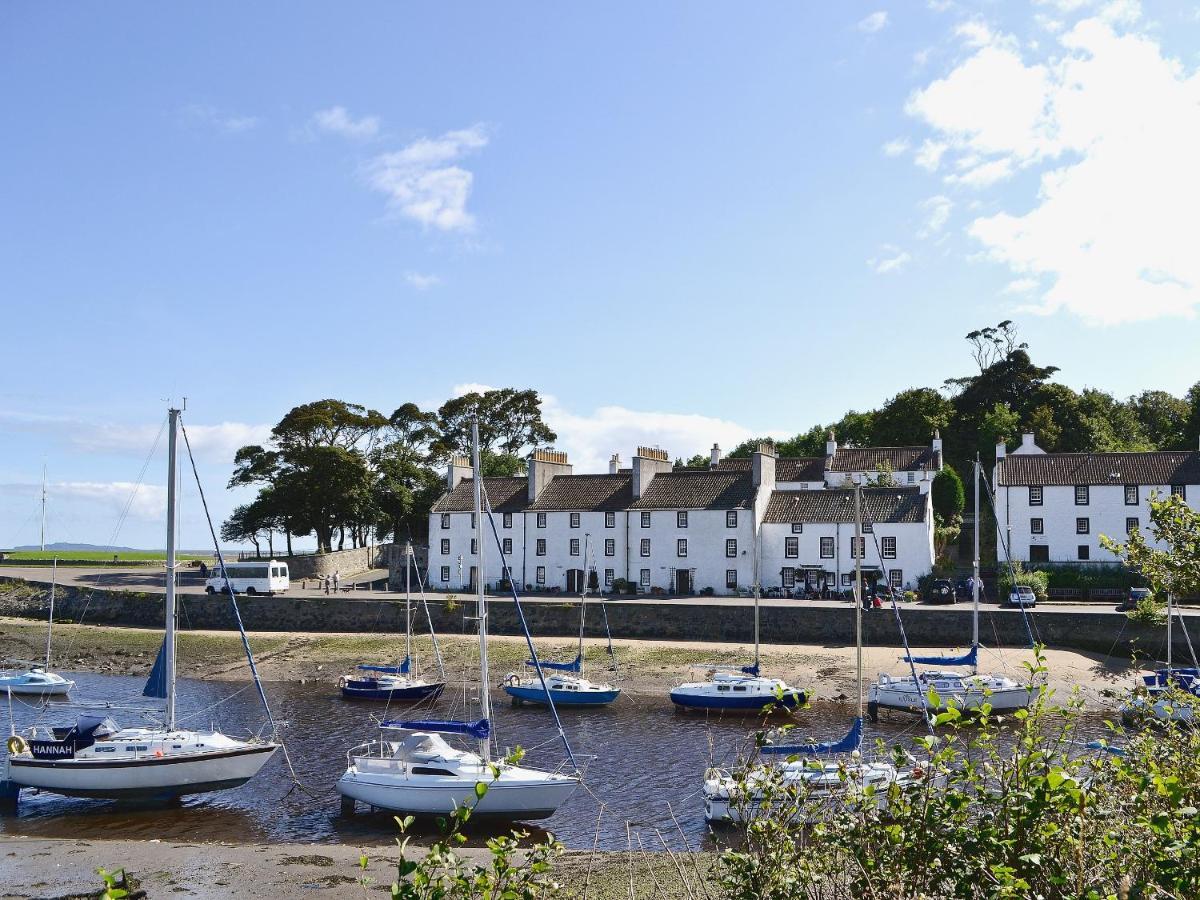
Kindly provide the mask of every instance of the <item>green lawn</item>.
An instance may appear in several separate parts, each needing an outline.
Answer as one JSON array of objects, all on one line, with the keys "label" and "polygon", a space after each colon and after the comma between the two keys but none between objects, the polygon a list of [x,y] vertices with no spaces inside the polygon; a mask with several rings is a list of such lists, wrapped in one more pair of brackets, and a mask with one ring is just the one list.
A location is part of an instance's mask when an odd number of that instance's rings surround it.
[{"label": "green lawn", "polygon": [[[28,551],[13,551],[6,556],[10,559],[15,560],[50,561],[56,557],[61,561],[86,561],[111,562],[115,554],[120,562],[139,562],[165,560],[165,553],[160,551],[125,551],[121,552],[97,551],[81,551],[71,550],[54,552],[50,551],[30,550]],[[186,560],[195,559],[212,559],[211,554],[190,554],[180,553],[177,558]]]}]

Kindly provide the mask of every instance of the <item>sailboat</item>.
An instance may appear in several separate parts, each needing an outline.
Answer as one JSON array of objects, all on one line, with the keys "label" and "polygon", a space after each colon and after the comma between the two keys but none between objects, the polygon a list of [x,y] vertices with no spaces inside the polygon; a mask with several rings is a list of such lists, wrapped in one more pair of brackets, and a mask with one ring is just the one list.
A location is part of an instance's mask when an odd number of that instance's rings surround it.
[{"label": "sailboat", "polygon": [[[587,594],[591,579],[595,577],[595,569],[591,568],[584,582],[580,597],[580,618],[577,657],[571,662],[540,662],[541,668],[549,672],[545,678],[545,689],[536,672],[524,678],[515,673],[510,673],[504,678],[503,689],[512,699],[513,707],[523,703],[546,704],[548,690],[557,704],[575,706],[602,706],[614,702],[620,694],[620,689],[609,684],[592,682],[584,676],[584,636]],[[588,544],[590,536],[585,535],[584,559],[588,560]],[[526,666],[536,669],[534,661],[528,660]],[[609,646],[611,654],[611,634],[609,634]]]},{"label": "sailboat", "polygon": [[[706,772],[702,789],[706,821],[741,823],[776,805],[789,803],[788,790],[801,792],[804,799],[814,804],[844,802],[855,794],[874,787],[881,804],[886,802],[887,788],[894,783],[906,787],[917,783],[926,777],[919,767],[899,769],[889,761],[864,759],[862,755],[864,700],[862,671],[863,657],[861,553],[856,559],[854,593],[855,607],[857,714],[847,734],[838,740],[803,744],[779,743],[769,740],[758,749],[761,755],[784,759],[779,763],[767,762],[754,765],[737,774],[723,768],[711,768]],[[861,539],[861,484],[855,480],[855,542]]]},{"label": "sailboat", "polygon": [[806,692],[789,686],[783,680],[762,675],[760,664],[760,608],[761,590],[759,573],[760,563],[756,526],[754,541],[754,661],[748,666],[705,664],[692,665],[690,670],[704,672],[704,680],[685,682],[671,690],[670,698],[677,708],[684,710],[717,710],[751,712],[760,712],[769,706],[774,710],[791,710],[803,706],[807,698]]},{"label": "sailboat", "polygon": [[[1003,674],[993,673],[980,674],[978,664],[981,579],[980,571],[980,463],[977,457],[974,464],[975,511],[973,581],[972,643],[968,653],[957,656],[903,656],[902,661],[911,664],[970,667],[970,674],[943,670],[915,671],[898,676],[881,673],[869,690],[868,713],[874,722],[880,708],[920,713],[939,713],[952,706],[963,712],[976,711],[986,704],[995,713],[1005,712],[1028,707],[1034,689]],[[936,694],[938,703],[932,703],[929,695],[931,690]]]},{"label": "sailboat", "polygon": [[279,746],[275,742],[234,738],[216,731],[195,731],[179,728],[176,719],[176,585],[177,436],[180,409],[169,410],[167,545],[164,641],[143,694],[165,699],[165,723],[159,727],[122,728],[105,715],[84,714],[71,726],[53,728],[47,736],[36,732],[10,737],[0,782],[71,796],[123,799],[160,800],[235,787],[255,776]]},{"label": "sailboat", "polygon": [[44,697],[65,697],[75,686],[75,682],[51,671],[52,635],[53,629],[56,581],[57,559],[53,560],[49,605],[49,617],[44,665],[35,665],[22,673],[0,672],[0,696],[7,691],[14,695],[34,695]]},{"label": "sailboat", "polygon": [[415,563],[411,541],[406,546],[405,605],[406,616],[405,625],[406,650],[404,659],[397,666],[363,664],[356,667],[356,672],[342,677],[339,682],[342,696],[347,699],[381,700],[390,702],[413,703],[427,700],[431,702],[436,701],[446,686],[444,671],[440,672],[441,680],[431,680],[413,674],[411,574]]},{"label": "sailboat", "polygon": [[[538,819],[550,816],[571,796],[581,780],[577,775],[545,771],[513,764],[494,757],[487,638],[488,612],[484,587],[483,492],[477,421],[472,421],[472,437],[476,558],[475,583],[477,594],[480,669],[479,694],[481,718],[475,721],[437,720],[398,720],[381,722],[381,738],[353,748],[347,753],[347,769],[336,784],[345,812],[352,812],[357,802],[402,813],[445,816],[460,806],[471,806],[475,815],[509,819]],[[477,742],[475,752],[452,746],[444,736],[471,738]],[[481,798],[476,788],[481,783],[487,787]]]},{"label": "sailboat", "polygon": [[[1120,709],[1123,724],[1130,728],[1147,723],[1193,725],[1196,715],[1196,707],[1200,700],[1200,668],[1193,657],[1193,667],[1173,667],[1173,620],[1176,614],[1173,594],[1168,591],[1166,617],[1166,667],[1142,676],[1142,683]],[[1186,626],[1181,618],[1180,623],[1187,638]]]}]

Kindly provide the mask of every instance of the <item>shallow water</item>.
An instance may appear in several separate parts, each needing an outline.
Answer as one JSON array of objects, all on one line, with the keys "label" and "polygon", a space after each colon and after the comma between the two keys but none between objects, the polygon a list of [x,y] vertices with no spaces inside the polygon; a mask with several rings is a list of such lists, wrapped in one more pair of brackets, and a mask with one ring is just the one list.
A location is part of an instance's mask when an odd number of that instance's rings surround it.
[{"label": "shallow water", "polygon": [[[267,683],[266,688],[276,719],[288,723],[283,737],[301,787],[294,787],[283,753],[277,753],[256,778],[236,789],[188,798],[172,806],[144,806],[24,792],[18,816],[0,818],[0,833],[45,837],[106,837],[179,841],[380,843],[397,834],[390,813],[342,815],[335,783],[345,769],[348,748],[378,735],[372,719],[413,714],[383,704],[343,701],[333,683]],[[572,848],[624,849],[628,846],[694,848],[711,841],[698,792],[703,771],[710,763],[729,764],[743,751],[758,721],[745,717],[710,717],[676,712],[664,694],[627,694],[605,709],[559,711],[577,760],[586,763],[585,785],[552,817],[537,823]],[[265,717],[252,685],[182,679],[179,683],[180,725],[197,729],[212,724],[234,736],[260,729]],[[554,769],[565,755],[548,710],[534,707],[511,708],[501,690],[492,691],[498,746],[528,748],[528,765]],[[154,704],[139,695],[145,679],[76,673],[75,702],[55,702],[45,712],[13,700],[16,726],[70,724],[85,699],[142,708]],[[841,737],[851,722],[851,706],[820,702],[797,716],[797,739]],[[876,725],[867,724],[866,741],[902,739],[923,733],[918,719],[895,714]],[[419,716],[458,717],[465,707],[462,687],[451,684],[434,710],[418,710]],[[109,713],[121,725],[137,724],[143,716],[117,708]],[[1103,730],[1099,715],[1085,719],[1082,737]]]}]

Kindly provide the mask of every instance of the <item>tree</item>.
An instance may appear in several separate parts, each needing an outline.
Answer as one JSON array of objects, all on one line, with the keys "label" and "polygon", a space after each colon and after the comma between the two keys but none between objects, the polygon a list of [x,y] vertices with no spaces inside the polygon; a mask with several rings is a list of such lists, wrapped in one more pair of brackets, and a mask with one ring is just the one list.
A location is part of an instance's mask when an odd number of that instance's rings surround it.
[{"label": "tree", "polygon": [[1183,449],[1196,450],[1200,445],[1200,382],[1196,382],[1188,391],[1185,398],[1189,408],[1187,423],[1184,429],[1183,442]]},{"label": "tree", "polygon": [[972,346],[972,356],[983,373],[989,367],[1011,355],[1014,351],[1027,349],[1028,345],[1018,341],[1016,325],[1010,320],[1005,320],[995,326],[991,326],[968,333],[965,338]]},{"label": "tree", "polygon": [[965,492],[962,480],[953,467],[944,464],[942,469],[934,479],[931,490],[934,513],[944,522],[949,522],[961,516],[965,506]]},{"label": "tree", "polygon": [[264,520],[261,507],[253,503],[237,506],[222,526],[220,532],[221,539],[231,543],[240,543],[249,542],[255,547],[255,557],[261,556],[260,540],[264,534],[268,532],[268,522]]},{"label": "tree", "polygon": [[468,454],[470,447],[470,421],[473,416],[478,418],[480,450],[495,451],[519,457],[533,449],[552,444],[558,436],[542,419],[540,398],[536,391],[507,388],[481,392],[471,392],[447,401],[438,409],[436,424],[438,435],[432,444],[432,455],[441,461],[451,456]]},{"label": "tree", "polygon": [[1005,404],[997,402],[982,418],[978,428],[977,451],[981,458],[987,458],[998,444],[1011,440],[1019,432],[1019,416]]},{"label": "tree", "polygon": [[359,446],[364,439],[370,440],[388,423],[381,414],[360,405],[327,399],[297,406],[288,412],[272,430],[272,441],[282,451],[313,449],[317,447],[337,447],[346,450]]},{"label": "tree", "polygon": [[876,413],[872,411],[862,412],[851,410],[830,427],[839,443],[842,447],[862,447],[871,445]]},{"label": "tree", "polygon": [[1162,390],[1147,390],[1129,398],[1128,404],[1132,409],[1149,443],[1157,449],[1196,449],[1185,444],[1185,437],[1190,411],[1188,402]]},{"label": "tree", "polygon": [[685,461],[681,458],[676,458],[673,467],[675,470],[686,468],[694,468],[708,469],[711,461],[709,456],[704,454],[696,454]]},{"label": "tree", "polygon": [[934,431],[946,428],[949,424],[954,411],[953,404],[937,391],[930,388],[915,388],[900,392],[889,400],[873,415],[871,443],[880,446],[912,446],[928,444]]},{"label": "tree", "polygon": [[1200,593],[1200,512],[1193,509],[1177,494],[1150,497],[1150,533],[1155,544],[1164,545],[1162,549],[1152,546],[1141,529],[1131,531],[1123,544],[1105,535],[1100,536],[1101,545],[1122,559],[1126,565],[1140,573],[1157,593],[1179,596]]}]

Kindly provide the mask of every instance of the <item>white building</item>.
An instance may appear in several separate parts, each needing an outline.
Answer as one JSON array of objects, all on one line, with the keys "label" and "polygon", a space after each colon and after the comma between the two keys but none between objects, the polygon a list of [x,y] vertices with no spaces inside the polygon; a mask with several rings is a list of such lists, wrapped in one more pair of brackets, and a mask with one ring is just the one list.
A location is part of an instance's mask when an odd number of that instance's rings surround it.
[{"label": "white building", "polygon": [[[933,522],[928,489],[941,464],[941,441],[936,436],[930,447],[878,448],[839,448],[831,433],[824,458],[776,458],[773,446],[764,444],[748,458],[724,459],[715,445],[708,468],[674,470],[666,450],[639,447],[628,469],[614,455],[607,474],[575,475],[565,453],[539,449],[529,456],[527,477],[484,479],[508,563],[517,583],[532,589],[580,590],[585,571],[594,565],[600,585],[608,589],[619,578],[638,584],[641,590],[676,594],[744,592],[754,584],[756,553],[763,586],[793,587],[797,576],[813,585],[849,583],[853,564],[847,530],[853,531],[852,504],[848,513],[845,499],[853,493],[842,486],[854,475],[878,482],[883,472],[891,475],[893,486],[867,488],[864,514],[882,541],[869,540],[863,561],[869,571],[908,586],[933,565]],[[474,574],[473,490],[465,460],[455,459],[448,468],[447,491],[433,507],[430,523],[429,582],[435,588],[458,590],[470,588]],[[485,532],[485,582],[495,584],[503,569],[489,528]],[[802,535],[796,528],[807,529],[812,540],[792,541]],[[826,535],[833,538],[833,557],[827,555]]]},{"label": "white building", "polygon": [[994,477],[998,532],[998,555],[1003,561],[1006,543],[1012,559],[1020,562],[1079,563],[1115,563],[1117,558],[1100,546],[1100,534],[1120,541],[1132,529],[1147,531],[1150,522],[1148,500],[1155,494],[1180,493],[1192,508],[1200,509],[1200,451],[1170,451],[1123,453],[1045,453],[1035,442],[1033,434],[1023,434],[1021,446],[1009,454],[1004,443],[997,444]]}]

